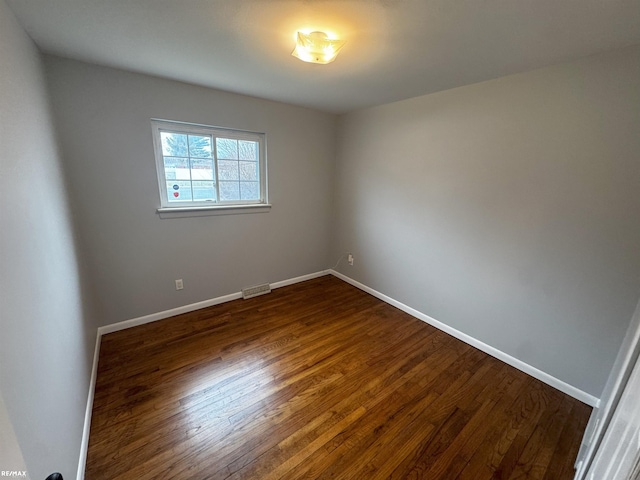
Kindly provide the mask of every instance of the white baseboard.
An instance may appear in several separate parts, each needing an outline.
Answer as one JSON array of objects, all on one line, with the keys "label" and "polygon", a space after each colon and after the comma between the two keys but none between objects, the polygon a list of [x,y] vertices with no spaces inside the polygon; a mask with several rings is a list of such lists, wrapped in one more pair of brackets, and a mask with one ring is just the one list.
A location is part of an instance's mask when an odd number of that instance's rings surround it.
[{"label": "white baseboard", "polygon": [[[91,421],[92,408],[97,377],[97,371],[101,339],[103,335],[164,319],[174,316],[234,300],[242,298],[242,292],[234,293],[151,314],[104,326],[98,328],[91,376],[82,439],[77,476],[77,480],[83,480],[85,472]],[[330,274],[330,270],[323,270],[317,272],[276,282],[270,284],[271,288],[275,289]]]},{"label": "white baseboard", "polygon": [[157,321],[211,306],[242,298],[241,292],[234,293],[202,301],[171,309],[143,316],[104,326],[98,328],[98,333],[100,336]]},{"label": "white baseboard", "polygon": [[96,337],[96,342],[94,352],[87,402],[85,413],[85,418],[82,437],[80,454],[77,475],[77,480],[84,480],[84,475],[88,450],[89,437],[95,388],[97,377],[98,362],[101,340],[101,334],[98,330]]},{"label": "white baseboard", "polygon": [[557,389],[586,404],[596,408],[599,406],[600,400],[594,396],[583,391],[561,380],[483,342],[451,327],[390,297],[379,292],[335,270],[330,270],[331,274],[352,285],[401,310],[418,319],[423,321],[484,352]]},{"label": "white baseboard", "polygon": [[330,274],[330,270],[327,269],[310,274],[305,275],[273,283],[270,284],[271,288],[274,289],[298,283],[316,278]]},{"label": "white baseboard", "polygon": [[[104,326],[98,328],[99,335],[103,335],[168,318],[230,301],[242,298],[241,291],[230,294],[198,302],[155,313]],[[269,284],[271,288],[275,289],[315,278],[329,274],[329,269]]]}]

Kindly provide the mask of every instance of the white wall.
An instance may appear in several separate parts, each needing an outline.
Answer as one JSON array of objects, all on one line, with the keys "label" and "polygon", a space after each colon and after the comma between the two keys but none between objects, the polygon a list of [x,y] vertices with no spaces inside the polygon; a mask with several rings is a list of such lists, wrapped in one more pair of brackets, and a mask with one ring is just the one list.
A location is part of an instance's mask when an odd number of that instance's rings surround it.
[{"label": "white wall", "polygon": [[1,393],[0,391],[0,470],[5,471],[11,471],[26,472],[27,468],[24,461],[20,446],[18,442]]},{"label": "white wall", "polygon": [[355,267],[340,265],[339,270],[354,279],[597,397],[601,394],[640,292],[640,46],[612,53],[352,113],[341,117],[336,172],[335,228],[333,246],[334,261],[346,250],[355,254]]},{"label": "white wall", "polygon": [[[40,57],[31,41],[22,30],[4,1],[0,0],[0,159],[0,203],[1,213],[0,244],[0,389],[7,413],[32,478],[43,478],[56,470],[66,478],[74,478],[77,469],[96,328],[93,324],[83,290],[72,226],[46,92]],[[14,469],[13,465],[3,465],[2,469]]]},{"label": "white wall", "polygon": [[[335,117],[307,109],[54,57],[47,57],[46,63],[53,104],[72,195],[88,250],[85,260],[90,266],[101,302],[102,324],[109,324],[239,291],[243,288],[266,282],[274,282],[322,270],[327,268],[330,236],[333,160],[335,156]],[[152,144],[151,117],[263,132],[267,133],[269,200],[274,206],[268,213],[162,219],[156,214],[159,198]],[[175,291],[174,279],[184,279],[184,291]]]}]

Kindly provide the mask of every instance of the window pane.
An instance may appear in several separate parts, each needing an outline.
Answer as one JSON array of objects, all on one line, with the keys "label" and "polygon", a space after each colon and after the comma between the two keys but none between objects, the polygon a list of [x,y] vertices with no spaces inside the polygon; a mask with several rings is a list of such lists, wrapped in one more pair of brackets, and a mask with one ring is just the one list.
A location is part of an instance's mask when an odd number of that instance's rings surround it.
[{"label": "window pane", "polygon": [[193,192],[193,201],[215,201],[216,197],[215,196],[214,183],[206,181],[194,181],[192,186]]},{"label": "window pane", "polygon": [[228,205],[253,204],[265,200],[264,181],[266,177],[266,160],[261,149],[266,147],[264,134],[246,132],[179,122],[152,120],[155,158],[158,170],[159,190],[167,192],[162,194],[161,207],[206,206],[213,206],[221,202]]},{"label": "window pane", "polygon": [[169,202],[179,202],[190,201],[192,200],[191,187],[191,182],[187,181],[166,181],[167,189],[167,196]]},{"label": "window pane", "polygon": [[240,180],[244,180],[257,181],[258,179],[258,163],[254,162],[241,161],[239,164],[239,168]]},{"label": "window pane", "polygon": [[217,156],[218,159],[238,159],[238,141],[234,139],[216,138]]},{"label": "window pane", "polygon": [[187,143],[187,134],[182,134],[167,132],[161,132],[161,139],[163,154],[164,156],[183,157],[188,156]]},{"label": "window pane", "polygon": [[211,137],[209,136],[189,135],[189,156],[193,158],[194,157],[205,158],[212,158],[212,148]]},{"label": "window pane", "polygon": [[260,200],[260,193],[259,182],[240,182],[241,200]]},{"label": "window pane", "polygon": [[239,159],[241,160],[258,161],[258,143],[253,141],[238,140],[239,148]]},{"label": "window pane", "polygon": [[228,182],[222,181],[219,183],[220,187],[220,201],[231,201],[240,199],[239,190],[239,182]]},{"label": "window pane", "polygon": [[239,180],[238,161],[230,161],[220,160],[218,163],[218,173],[221,180]]},{"label": "window pane", "polygon": [[213,159],[191,159],[191,180],[214,180]]},{"label": "window pane", "polygon": [[190,179],[189,166],[188,158],[164,157],[165,177],[168,180],[172,180],[176,179],[181,180],[186,180]]}]

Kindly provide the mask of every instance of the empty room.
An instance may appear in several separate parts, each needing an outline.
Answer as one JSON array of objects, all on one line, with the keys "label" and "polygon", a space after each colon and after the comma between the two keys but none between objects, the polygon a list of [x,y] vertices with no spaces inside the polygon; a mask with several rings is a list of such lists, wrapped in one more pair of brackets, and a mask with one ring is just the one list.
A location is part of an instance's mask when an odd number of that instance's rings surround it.
[{"label": "empty room", "polygon": [[198,1],[0,0],[0,163],[2,223],[0,238],[0,477],[40,479],[468,479],[625,480],[640,476],[640,178],[640,1],[275,0]]}]

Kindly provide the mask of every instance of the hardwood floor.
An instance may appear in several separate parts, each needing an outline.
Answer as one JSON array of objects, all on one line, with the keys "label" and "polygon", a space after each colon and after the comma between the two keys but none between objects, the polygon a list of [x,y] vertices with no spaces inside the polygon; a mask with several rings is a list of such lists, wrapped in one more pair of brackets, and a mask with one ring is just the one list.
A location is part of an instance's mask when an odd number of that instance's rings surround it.
[{"label": "hardwood floor", "polygon": [[239,300],[103,336],[102,340],[85,479],[375,479],[572,479],[574,459],[591,409],[580,402],[331,276],[274,290],[271,294],[248,300]]}]

